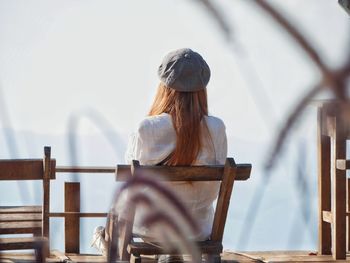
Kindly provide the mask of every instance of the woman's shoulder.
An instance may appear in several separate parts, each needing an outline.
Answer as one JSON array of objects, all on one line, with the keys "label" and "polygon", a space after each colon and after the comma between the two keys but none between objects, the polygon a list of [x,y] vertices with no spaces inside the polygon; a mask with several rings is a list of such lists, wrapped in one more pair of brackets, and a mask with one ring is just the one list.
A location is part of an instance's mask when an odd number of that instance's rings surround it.
[{"label": "woman's shoulder", "polygon": [[217,117],[213,116],[206,116],[206,121],[209,128],[220,129],[225,130],[226,128],[224,123],[223,120]]},{"label": "woman's shoulder", "polygon": [[145,117],[139,124],[138,127],[138,131],[141,132],[153,129],[159,129],[172,128],[172,122],[171,117],[169,114],[163,113],[159,115],[149,116]]}]

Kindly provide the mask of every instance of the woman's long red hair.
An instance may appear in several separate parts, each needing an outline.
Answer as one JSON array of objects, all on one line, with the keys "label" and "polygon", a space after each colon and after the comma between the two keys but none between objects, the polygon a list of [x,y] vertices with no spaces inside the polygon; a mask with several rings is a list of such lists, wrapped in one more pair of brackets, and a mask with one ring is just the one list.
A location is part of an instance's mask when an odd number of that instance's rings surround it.
[{"label": "woman's long red hair", "polygon": [[207,95],[206,88],[195,92],[180,92],[166,86],[162,83],[160,83],[156,96],[148,116],[158,115],[162,113],[167,113],[171,115],[174,128],[176,132],[176,145],[175,149],[165,163],[168,165],[189,165],[193,164],[197,157],[202,145],[201,139],[202,137],[202,133],[207,131],[207,127],[204,121],[202,127],[201,122],[203,118],[208,115]]}]

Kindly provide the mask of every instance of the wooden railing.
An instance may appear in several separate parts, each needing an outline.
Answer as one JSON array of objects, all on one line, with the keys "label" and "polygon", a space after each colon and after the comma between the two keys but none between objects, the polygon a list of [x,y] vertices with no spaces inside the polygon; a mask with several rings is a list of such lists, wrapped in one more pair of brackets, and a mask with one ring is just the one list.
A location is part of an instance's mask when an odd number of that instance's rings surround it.
[{"label": "wooden railing", "polygon": [[[48,217],[63,217],[65,221],[65,253],[80,253],[80,218],[93,217],[107,217],[108,213],[98,213],[80,212],[80,182],[65,182],[65,201],[64,212],[50,212]],[[183,167],[179,166],[173,167],[170,166],[166,168],[159,166],[143,166],[142,169],[144,173],[157,175],[161,172],[163,179],[170,181],[188,181],[190,177],[192,181],[220,181],[223,179],[224,169],[224,165],[218,165],[216,166],[204,166],[192,167],[189,171],[188,167]],[[116,177],[116,181],[123,182],[131,178],[131,169],[130,165],[118,165],[115,167],[91,167],[77,166],[55,166],[55,173],[90,173],[100,174],[104,173],[111,174]],[[251,164],[235,164],[236,169],[235,176],[235,181],[247,180],[250,176],[251,168]],[[195,178],[193,178],[193,174],[197,174]]]},{"label": "wooden railing", "polygon": [[[107,217],[108,213],[96,212],[80,212],[80,182],[65,182],[64,197],[64,212],[50,212],[48,217],[59,217],[64,218],[65,243],[65,253],[80,253],[80,218],[92,218]],[[98,174],[105,173],[112,174],[114,177],[115,171],[115,167],[86,167],[78,166],[80,167],[70,166],[56,166],[55,171],[57,173],[91,173]]]}]

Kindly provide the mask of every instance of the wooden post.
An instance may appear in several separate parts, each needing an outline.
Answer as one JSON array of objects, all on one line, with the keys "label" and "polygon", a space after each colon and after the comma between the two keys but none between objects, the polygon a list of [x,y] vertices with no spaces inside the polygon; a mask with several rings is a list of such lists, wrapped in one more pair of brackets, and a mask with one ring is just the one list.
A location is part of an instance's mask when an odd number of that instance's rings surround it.
[{"label": "wooden post", "polygon": [[51,148],[47,146],[44,149],[43,171],[43,198],[42,219],[43,223],[42,230],[42,236],[46,237],[48,241],[47,240],[47,244],[45,247],[45,251],[43,251],[43,254],[50,256],[50,237],[49,239],[50,234],[49,222],[50,202],[50,186],[51,164]]},{"label": "wooden post", "polygon": [[[127,250],[127,247],[130,243],[132,239],[132,230],[134,222],[135,211],[135,207],[133,203],[130,208],[129,213],[130,218],[126,220],[121,219],[118,221],[119,239],[119,259],[123,261],[129,261],[130,259],[130,255]],[[131,170],[131,174],[132,176],[136,176],[138,175],[137,170],[140,166],[140,165],[139,161],[135,160],[132,161]]]},{"label": "wooden post", "polygon": [[[80,219],[79,215],[65,215],[65,253],[79,253],[80,249]],[[65,182],[65,212],[80,212],[80,182]]]},{"label": "wooden post", "polygon": [[333,147],[334,151],[333,174],[333,191],[334,195],[333,202],[334,211],[333,216],[333,229],[334,233],[333,238],[333,253],[334,253],[333,257],[336,259],[346,259],[346,170],[341,170],[336,168],[336,164],[337,160],[342,160],[346,159],[346,143],[345,128],[342,117],[338,115],[335,118],[335,133]]},{"label": "wooden post", "polygon": [[[350,214],[347,213],[347,251],[350,251]],[[350,209],[350,178],[347,178],[347,210],[349,213]]]},{"label": "wooden post", "polygon": [[38,263],[45,263],[47,255],[45,251],[47,248],[47,243],[48,243],[46,238],[44,239],[39,239],[36,241],[35,248],[35,261]]},{"label": "wooden post", "polygon": [[331,224],[327,222],[323,221],[323,211],[331,211],[331,148],[331,144],[330,137],[323,134],[325,133],[326,119],[325,113],[320,107],[318,110],[318,127],[317,131],[318,157],[318,204],[319,211],[318,221],[318,233],[319,237],[318,241],[318,250],[320,254],[325,255],[329,255],[332,253],[331,248],[332,239],[331,238]]},{"label": "wooden post", "polygon": [[225,164],[223,177],[220,188],[219,198],[217,202],[212,230],[211,240],[216,241],[222,241],[224,230],[228,209],[231,195],[236,172],[236,165],[233,158],[227,158]]},{"label": "wooden post", "polygon": [[119,243],[118,236],[119,238],[118,229],[118,219],[117,215],[115,215],[113,210],[112,208],[108,216],[108,220],[107,222],[108,228],[106,228],[106,231],[108,231],[108,239],[107,262],[115,262],[119,257],[119,253],[118,246],[119,248]]},{"label": "wooden post", "polygon": [[[111,215],[111,220],[109,230],[111,232],[111,236],[109,242],[110,243],[108,251],[108,262],[113,261],[118,254],[118,260],[126,261],[130,261],[130,255],[127,250],[127,247],[130,243],[132,239],[132,230],[134,221],[135,209],[134,205],[131,205],[128,212],[130,218],[127,219],[119,218],[116,216]],[[131,167],[131,176],[137,176],[137,168],[140,166],[139,161],[133,160]],[[116,253],[115,248],[117,244],[118,251]]]}]

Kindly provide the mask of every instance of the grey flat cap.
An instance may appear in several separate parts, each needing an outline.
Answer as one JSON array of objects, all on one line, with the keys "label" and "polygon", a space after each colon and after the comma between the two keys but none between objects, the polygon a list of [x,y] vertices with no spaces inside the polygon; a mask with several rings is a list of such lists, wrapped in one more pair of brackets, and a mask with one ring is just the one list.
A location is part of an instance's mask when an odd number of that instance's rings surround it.
[{"label": "grey flat cap", "polygon": [[158,70],[158,75],[161,81],[167,86],[176,90],[183,92],[192,92],[200,90],[205,88],[209,81],[210,77],[210,68],[200,54],[197,53],[188,48],[183,48],[171,52],[166,55],[163,60]]}]

